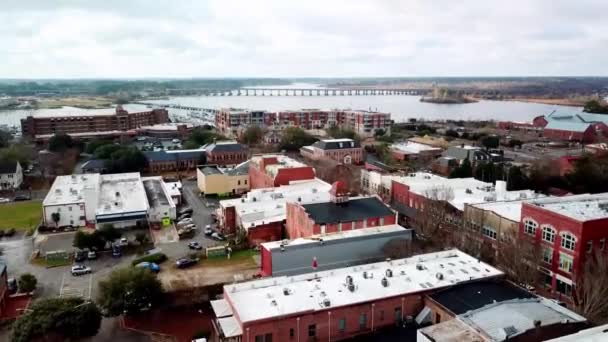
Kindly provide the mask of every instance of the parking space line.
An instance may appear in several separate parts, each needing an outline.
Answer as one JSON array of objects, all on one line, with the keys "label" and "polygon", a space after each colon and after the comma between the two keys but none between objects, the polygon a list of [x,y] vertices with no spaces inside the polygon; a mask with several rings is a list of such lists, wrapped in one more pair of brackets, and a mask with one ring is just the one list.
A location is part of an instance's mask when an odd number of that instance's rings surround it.
[{"label": "parking space line", "polygon": [[89,284],[88,295],[88,299],[91,299],[92,289],[92,285],[93,275],[91,272],[89,275]]},{"label": "parking space line", "polygon": [[65,272],[63,272],[62,277],[62,279],[60,287],[60,292],[59,296],[62,297],[63,295],[64,284],[65,278]]}]

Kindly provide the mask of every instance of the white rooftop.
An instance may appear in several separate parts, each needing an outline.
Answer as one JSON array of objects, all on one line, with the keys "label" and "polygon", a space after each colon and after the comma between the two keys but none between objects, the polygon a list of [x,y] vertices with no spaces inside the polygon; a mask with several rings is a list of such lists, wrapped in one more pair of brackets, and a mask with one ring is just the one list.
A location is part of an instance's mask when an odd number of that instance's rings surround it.
[{"label": "white rooftop", "polygon": [[550,300],[543,298],[529,298],[525,299],[516,299],[490,304],[477,310],[473,310],[457,317],[468,325],[490,337],[490,341],[503,341],[535,328],[535,321],[540,321],[541,326],[550,326],[556,324],[567,322],[585,322],[585,318],[561,306]]},{"label": "white rooftop", "polygon": [[549,340],[546,342],[604,342],[608,341],[608,324],[604,325],[582,330],[574,334],[564,336],[559,338]]},{"label": "white rooftop", "polygon": [[330,200],[329,192],[331,188],[331,185],[317,178],[314,179],[292,182],[288,185],[271,188],[261,188],[252,190],[247,193],[245,197],[236,199],[224,200],[220,201],[220,206],[224,207],[230,207],[234,206],[237,217],[237,222],[241,221],[241,226],[246,229],[250,227],[271,222],[281,221],[286,219],[286,202],[293,202],[309,203],[326,202]]},{"label": "white rooftop", "polygon": [[[488,211],[494,212],[497,215],[512,221],[520,222],[521,216],[522,204],[527,200],[514,200],[512,201],[502,201],[481,203],[472,205],[473,207]],[[544,197],[544,195],[538,194],[539,197]]]},{"label": "white rooftop", "polygon": [[441,148],[410,141],[406,142],[391,144],[390,148],[405,154],[417,154],[421,152],[428,151],[442,151]]},{"label": "white rooftop", "polygon": [[99,200],[96,212],[96,215],[102,215],[123,214],[137,212],[147,211],[149,207],[147,198],[141,178],[139,173],[121,173],[117,174],[111,174],[101,175],[101,182],[99,190]]},{"label": "white rooftop", "polygon": [[553,197],[531,201],[531,204],[541,207],[545,209],[574,219],[578,221],[587,221],[608,218],[608,193],[601,193],[592,195],[588,194],[559,197]]},{"label": "white rooftop", "polygon": [[144,126],[140,127],[141,129],[153,131],[157,130],[160,131],[177,131],[178,127],[179,126],[184,125],[188,128],[192,128],[194,124],[188,123],[181,123],[177,122],[179,123],[170,123],[156,124],[148,126]]},{"label": "white rooftop", "polygon": [[[327,241],[344,239],[356,237],[366,236],[406,230],[407,229],[397,224],[388,225],[366,228],[350,230],[322,235],[313,235],[309,237],[290,240],[288,240],[286,245],[318,244],[320,239]],[[281,247],[285,241],[273,241],[260,244],[268,250]]]},{"label": "white rooftop", "polygon": [[178,181],[176,182],[165,182],[165,188],[167,192],[170,197],[177,197],[181,196],[182,183]]},{"label": "white rooftop", "polygon": [[255,163],[259,165],[263,158],[276,158],[279,163],[267,165],[265,167],[265,172],[275,177],[278,171],[279,170],[285,168],[292,168],[307,167],[308,165],[286,156],[281,154],[267,154],[265,155],[256,155],[251,158],[251,162]]},{"label": "white rooftop", "polygon": [[406,176],[393,176],[395,181],[408,185],[411,191],[424,197],[448,201],[451,205],[460,210],[464,210],[464,204],[471,204],[500,201],[524,199],[533,199],[539,196],[533,190],[506,191],[506,182],[500,181],[496,182],[496,187],[491,183],[483,182],[473,178],[447,178],[428,173],[418,172],[416,173],[411,173]]},{"label": "white rooftop", "polygon": [[[294,276],[275,277],[224,286],[224,294],[242,323],[275,317],[300,313],[327,310],[334,308],[375,301],[383,298],[404,295],[416,292],[435,290],[475,279],[482,279],[503,275],[501,271],[458,250],[449,250],[415,256],[410,258],[388,261]],[[392,271],[392,277],[387,277],[387,286],[381,284],[388,268]],[[353,284],[352,291],[349,289],[347,276],[352,277]],[[437,276],[438,272],[442,275],[441,279]]]},{"label": "white rooftop", "polygon": [[327,142],[350,142],[354,141],[353,139],[345,138],[342,138],[338,139],[323,139],[320,141]]},{"label": "white rooftop", "polygon": [[85,198],[84,190],[87,189],[92,190],[91,193],[96,196],[98,192],[100,180],[100,174],[83,174],[81,175],[75,175],[57,176],[54,182],[46,196],[43,202],[43,206],[58,205],[62,205],[66,204],[84,202]]}]

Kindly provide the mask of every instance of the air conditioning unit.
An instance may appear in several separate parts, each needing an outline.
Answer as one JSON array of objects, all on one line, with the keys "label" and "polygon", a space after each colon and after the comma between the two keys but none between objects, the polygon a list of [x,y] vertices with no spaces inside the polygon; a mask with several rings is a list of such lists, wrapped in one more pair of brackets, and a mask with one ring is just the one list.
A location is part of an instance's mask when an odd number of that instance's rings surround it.
[{"label": "air conditioning unit", "polygon": [[387,278],[382,278],[381,283],[383,287],[388,287],[388,282]]}]

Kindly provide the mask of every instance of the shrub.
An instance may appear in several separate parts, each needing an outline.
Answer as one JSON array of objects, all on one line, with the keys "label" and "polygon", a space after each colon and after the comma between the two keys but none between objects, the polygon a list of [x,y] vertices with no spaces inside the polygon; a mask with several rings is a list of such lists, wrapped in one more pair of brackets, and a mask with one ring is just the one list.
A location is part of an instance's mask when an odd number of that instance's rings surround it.
[{"label": "shrub", "polygon": [[159,264],[167,260],[167,256],[165,254],[161,253],[155,253],[157,254],[153,254],[141,257],[134,260],[133,259],[132,265],[136,265],[142,262],[150,262]]},{"label": "shrub", "polygon": [[12,228],[8,230],[5,234],[6,236],[11,237],[16,233],[16,232],[15,228]]},{"label": "shrub", "polygon": [[3,237],[5,235],[5,231],[0,229],[0,237]]},{"label": "shrub", "polygon": [[18,281],[18,285],[20,292],[24,293],[28,293],[34,291],[36,287],[37,283],[37,280],[35,276],[29,273],[26,273],[21,275]]},{"label": "shrub", "polygon": [[32,236],[34,234],[35,230],[35,228],[33,227],[31,228],[29,228],[26,232],[26,236]]}]

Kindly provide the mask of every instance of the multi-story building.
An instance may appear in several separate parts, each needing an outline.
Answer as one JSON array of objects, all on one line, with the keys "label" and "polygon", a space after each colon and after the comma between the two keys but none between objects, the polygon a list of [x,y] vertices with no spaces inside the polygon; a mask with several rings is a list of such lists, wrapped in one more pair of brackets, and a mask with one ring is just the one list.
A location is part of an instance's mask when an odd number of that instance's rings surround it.
[{"label": "multi-story building", "polygon": [[218,141],[205,146],[204,148],[207,156],[207,163],[225,166],[233,166],[241,163],[247,160],[248,154],[246,146],[242,145],[235,141]]},{"label": "multi-story building", "polygon": [[305,146],[300,149],[300,152],[303,157],[313,160],[322,160],[327,159],[336,161],[340,163],[349,164],[361,164],[363,161],[363,150],[359,142],[351,139],[328,139],[326,140],[321,140],[316,142],[310,146]]},{"label": "multi-story building", "polygon": [[583,271],[587,256],[596,253],[606,253],[606,241],[608,237],[608,193],[593,195],[580,195],[561,197],[553,197],[524,202],[522,207],[520,229],[520,237],[532,239],[543,251],[543,266],[541,271],[545,276],[545,286],[557,296],[567,299],[572,297],[577,278]]},{"label": "multi-story building", "polygon": [[280,127],[286,127],[295,126],[306,130],[317,129],[321,129],[340,124],[340,118],[337,118],[336,113],[331,111],[316,109],[301,109],[299,110],[282,111],[277,113],[277,125]]},{"label": "multi-story building", "polygon": [[91,174],[58,176],[55,180],[43,202],[43,221],[46,226],[99,227],[105,224],[111,224],[117,227],[145,226],[163,218],[175,219],[175,205],[164,184],[159,178],[141,178],[139,173],[101,174]]},{"label": "multi-story building", "polygon": [[349,267],[371,262],[384,260],[392,255],[390,250],[391,246],[400,245],[405,246],[413,239],[413,231],[395,224],[390,225],[352,230],[291,240],[285,240],[262,243],[260,247],[261,267],[261,274],[267,276],[288,276],[345,267]]},{"label": "multi-story building", "polygon": [[414,142],[408,141],[404,143],[395,143],[390,146],[391,153],[394,159],[398,161],[414,161],[418,160],[425,161],[429,161],[434,159],[440,156],[443,151],[444,150],[440,148]]},{"label": "multi-story building", "polygon": [[248,170],[249,166],[249,162],[244,162],[233,168],[222,168],[215,165],[202,165],[197,168],[197,183],[200,193],[204,195],[213,195],[224,196],[239,195],[249,191],[250,187]]},{"label": "multi-story building", "polygon": [[281,276],[224,286],[223,299],[211,301],[214,313],[212,341],[340,341],[359,335],[369,334],[381,329],[401,324],[409,317],[416,317],[424,308],[424,295],[459,284],[504,276],[502,272],[458,250],[449,250],[440,252],[418,255],[414,257],[290,276]]},{"label": "multi-story building", "polygon": [[249,170],[251,189],[275,187],[282,185],[288,185],[290,182],[300,180],[310,180],[315,178],[315,172],[314,168],[281,154],[267,154],[265,155],[255,155],[250,159]]},{"label": "multi-story building", "polygon": [[460,284],[425,296],[425,308],[416,319],[417,323],[432,323],[433,325],[417,330],[417,342],[450,341],[500,342],[505,341],[525,342],[530,341],[541,341],[577,332],[588,325],[585,318],[551,300],[537,296],[505,281],[489,280]]},{"label": "multi-story building", "polygon": [[21,165],[18,161],[4,161],[0,163],[0,190],[9,190],[18,189],[21,185],[23,181],[23,171]]},{"label": "multi-story building", "polygon": [[205,148],[198,148],[200,149],[180,150],[147,151],[143,152],[148,162],[147,171],[153,173],[160,173],[170,171],[182,171],[195,170],[199,164],[206,164],[206,152]]},{"label": "multi-story building", "polygon": [[292,202],[287,204],[287,216],[286,227],[288,236],[292,239],[313,236],[364,228],[396,224],[396,214],[377,197],[357,197],[349,198],[347,190],[343,183],[338,181],[333,184],[329,194],[329,201],[313,203]]},{"label": "multi-story building", "polygon": [[253,110],[233,108],[221,108],[215,117],[216,129],[226,136],[237,137],[241,134],[243,130],[249,126],[253,126],[268,127],[274,124],[276,120],[276,115],[277,114],[261,110]]},{"label": "multi-story building", "polygon": [[43,115],[29,116],[21,120],[22,134],[23,136],[33,140],[46,140],[58,133],[66,133],[71,135],[75,138],[93,136],[100,137],[106,135],[111,136],[123,134],[127,131],[136,129],[145,126],[149,126],[157,124],[161,124],[169,122],[168,111],[165,109],[155,109],[145,112],[140,112],[130,113],[125,110],[120,105],[115,108],[115,113],[105,114],[67,115]]},{"label": "multi-story building", "polygon": [[319,179],[314,178],[309,180],[295,181],[287,185],[269,188],[260,188],[251,190],[247,195],[241,198],[220,201],[220,205],[218,217],[220,227],[226,234],[231,234],[241,230],[246,233],[250,245],[254,246],[263,242],[282,240],[285,234],[285,224],[287,213],[287,205],[292,202],[305,203],[316,203],[328,201],[330,197],[329,192],[331,185]]},{"label": "multi-story building", "polygon": [[[382,113],[373,111],[361,110],[348,110],[343,112],[344,117],[343,121],[337,120],[344,123],[345,126],[351,128],[354,132],[363,137],[374,136],[376,132],[382,131],[390,135],[391,127],[391,117],[390,113]],[[340,117],[340,112],[337,116]]]}]

